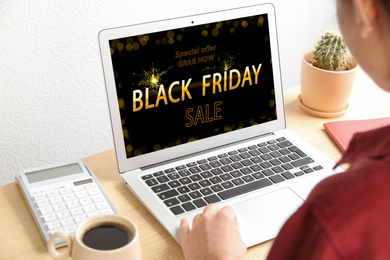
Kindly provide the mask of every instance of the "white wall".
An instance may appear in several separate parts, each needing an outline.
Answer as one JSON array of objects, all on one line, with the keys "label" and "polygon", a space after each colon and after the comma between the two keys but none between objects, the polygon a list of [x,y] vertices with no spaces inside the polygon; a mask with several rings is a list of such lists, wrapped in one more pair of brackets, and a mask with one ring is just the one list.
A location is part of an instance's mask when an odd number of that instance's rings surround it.
[{"label": "white wall", "polygon": [[[99,0],[71,0],[63,1],[41,0],[0,0],[0,185],[12,182],[19,170],[60,161],[74,160],[92,155],[113,148],[110,124],[97,37],[99,31],[106,28],[194,14],[260,3],[265,1],[245,0],[201,0],[191,1],[167,0],[163,1],[155,0]],[[335,27],[336,19],[334,1],[293,0],[269,0],[276,6],[284,89],[299,84],[300,59],[303,52],[310,49],[318,35],[327,29]]]}]

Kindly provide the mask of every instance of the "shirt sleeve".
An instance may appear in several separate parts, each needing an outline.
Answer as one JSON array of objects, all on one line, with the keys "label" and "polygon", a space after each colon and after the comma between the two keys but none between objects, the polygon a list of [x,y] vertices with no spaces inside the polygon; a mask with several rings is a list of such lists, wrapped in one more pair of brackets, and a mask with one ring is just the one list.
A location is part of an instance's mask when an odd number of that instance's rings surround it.
[{"label": "shirt sleeve", "polygon": [[318,219],[309,207],[305,203],[297,212],[292,215],[282,228],[274,242],[267,259],[270,260],[298,259],[314,259],[318,260],[333,259],[335,260],[343,258],[340,255],[324,225]]}]

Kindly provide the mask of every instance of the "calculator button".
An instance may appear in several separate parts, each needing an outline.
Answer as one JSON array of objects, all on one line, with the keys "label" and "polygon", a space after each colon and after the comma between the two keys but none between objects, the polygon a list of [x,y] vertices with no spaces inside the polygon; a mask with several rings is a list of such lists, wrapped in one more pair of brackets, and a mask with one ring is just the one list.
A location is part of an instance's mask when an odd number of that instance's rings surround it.
[{"label": "calculator button", "polygon": [[51,231],[57,229],[61,228],[60,227],[60,226],[59,222],[50,222],[52,223],[47,223],[47,229]]},{"label": "calculator button", "polygon": [[108,208],[106,204],[107,203],[98,203],[95,205],[98,210],[103,210],[107,208]]},{"label": "calculator button", "polygon": [[65,220],[61,220],[60,222],[63,227],[65,227],[69,226],[74,225],[73,221],[70,219],[63,219]]},{"label": "calculator button", "polygon": [[73,236],[74,234],[74,233],[76,226],[72,225],[71,226],[65,227],[64,230],[65,232],[69,233],[69,235]]},{"label": "calculator button", "polygon": [[84,190],[84,185],[79,185],[81,186],[76,186],[71,189],[75,192]]},{"label": "calculator button", "polygon": [[92,196],[100,195],[100,192],[96,189],[90,189],[89,191],[88,189],[88,193],[91,197]]},{"label": "calculator button", "polygon": [[39,208],[39,210],[42,215],[46,215],[47,214],[52,213],[52,208],[50,207],[41,207],[43,208]]},{"label": "calculator button", "polygon": [[67,194],[69,195],[65,195],[64,194],[63,199],[65,202],[75,200],[75,196],[72,194]]},{"label": "calculator button", "polygon": [[91,200],[88,198],[83,198],[85,199],[80,199],[79,202],[81,206],[90,205],[91,204]]},{"label": "calculator button", "polygon": [[73,219],[75,223],[79,223],[85,219],[86,219],[86,216],[84,215],[78,215],[80,216],[75,216]]},{"label": "calculator button", "polygon": [[66,205],[68,209],[70,209],[77,208],[79,205],[77,201],[69,201],[71,202],[67,202]]},{"label": "calculator button", "polygon": [[71,193],[71,189],[67,188],[63,188],[65,189],[62,189],[58,192],[62,195],[69,194]]},{"label": "calculator button", "polygon": [[49,202],[45,199],[43,200],[36,201],[37,206],[40,208],[50,206]]},{"label": "calculator button", "polygon": [[94,196],[96,197],[92,197],[92,201],[95,203],[98,203],[104,201],[103,197],[101,196]]},{"label": "calculator button", "polygon": [[66,210],[66,207],[62,204],[56,204],[58,205],[53,205],[53,210],[56,212],[58,212]]},{"label": "calculator button", "polygon": [[52,235],[58,231],[63,231],[63,228],[60,228],[51,230],[48,231],[49,235]]},{"label": "calculator button", "polygon": [[83,214],[83,211],[79,208],[76,208],[72,209],[69,211],[72,216],[77,216]]},{"label": "calculator button", "polygon": [[83,198],[88,197],[88,193],[85,191],[78,191],[80,192],[76,192],[75,194],[78,199],[79,199]]},{"label": "calculator button", "polygon": [[49,199],[51,205],[59,204],[63,202],[61,198],[62,197],[57,197]]},{"label": "calculator button", "polygon": [[49,215],[44,215],[43,218],[45,221],[45,222],[49,223],[47,222],[52,222],[57,220],[56,216],[53,214],[47,214]]},{"label": "calculator button", "polygon": [[91,212],[87,214],[87,216],[88,218],[99,214],[99,212],[95,211],[93,212]]},{"label": "calculator button", "polygon": [[96,186],[95,185],[97,184],[93,183],[88,183],[90,184],[86,184],[85,187],[86,189],[95,188]]},{"label": "calculator button", "polygon": [[60,212],[56,214],[58,219],[60,219],[69,218],[70,216],[68,212],[67,211],[63,211],[61,212]]},{"label": "calculator button", "polygon": [[91,205],[83,207],[84,212],[86,213],[91,212],[96,210],[95,206],[94,205]]},{"label": "calculator button", "polygon": [[35,194],[33,197],[34,200],[36,201],[45,200],[45,194]]},{"label": "calculator button", "polygon": [[109,210],[106,210],[100,211],[100,214],[113,214],[113,212],[112,211],[108,209]]},{"label": "calculator button", "polygon": [[46,193],[46,196],[49,198],[55,197],[59,195],[58,191],[50,191]]}]

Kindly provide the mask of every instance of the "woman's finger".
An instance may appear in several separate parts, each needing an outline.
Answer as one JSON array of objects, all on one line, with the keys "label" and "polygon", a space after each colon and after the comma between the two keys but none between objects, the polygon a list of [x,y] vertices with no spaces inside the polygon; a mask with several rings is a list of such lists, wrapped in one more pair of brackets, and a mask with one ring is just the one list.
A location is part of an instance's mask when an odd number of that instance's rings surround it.
[{"label": "woman's finger", "polygon": [[184,219],[181,219],[180,227],[179,229],[179,233],[181,241],[183,241],[188,235],[190,231],[189,228],[189,224],[187,219],[183,218]]}]

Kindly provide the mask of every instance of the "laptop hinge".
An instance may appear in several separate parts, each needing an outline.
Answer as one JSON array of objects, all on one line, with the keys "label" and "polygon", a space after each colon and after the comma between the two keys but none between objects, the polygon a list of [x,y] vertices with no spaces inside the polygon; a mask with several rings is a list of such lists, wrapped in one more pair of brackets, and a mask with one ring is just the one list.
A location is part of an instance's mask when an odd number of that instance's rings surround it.
[{"label": "laptop hinge", "polygon": [[166,164],[171,163],[189,158],[190,158],[196,155],[200,155],[208,153],[219,150],[224,148],[242,143],[251,142],[249,141],[270,136],[275,134],[273,133],[268,133],[266,134],[260,135],[253,137],[234,142],[224,145],[218,146],[202,151],[198,151],[198,152],[182,156],[162,162],[154,164],[153,164],[130,171],[131,172],[142,171],[147,170]]},{"label": "laptop hinge", "polygon": [[138,174],[142,173],[143,169],[142,171],[142,168],[135,168],[137,169],[130,170],[123,172],[120,173],[121,175],[125,173]]}]

